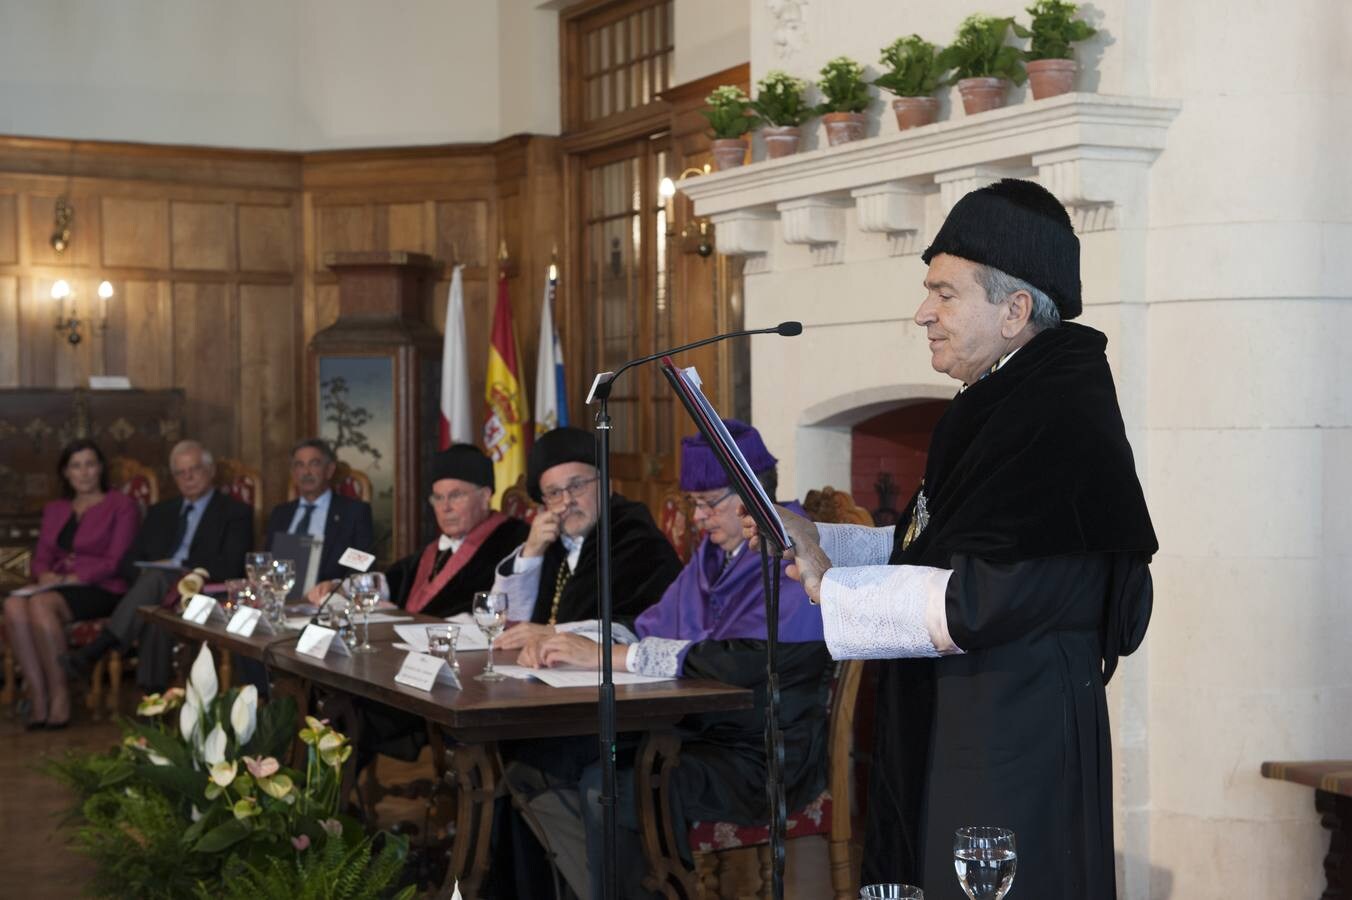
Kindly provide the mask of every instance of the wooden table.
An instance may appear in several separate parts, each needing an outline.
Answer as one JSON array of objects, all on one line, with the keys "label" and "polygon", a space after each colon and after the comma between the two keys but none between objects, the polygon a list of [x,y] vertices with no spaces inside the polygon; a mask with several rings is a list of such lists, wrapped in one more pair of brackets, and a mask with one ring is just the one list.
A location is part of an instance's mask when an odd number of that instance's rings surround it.
[{"label": "wooden table", "polygon": [[[502,739],[555,737],[598,733],[597,688],[554,688],[539,682],[516,679],[487,683],[473,680],[485,667],[486,652],[460,651],[461,690],[438,683],[429,693],[396,684],[393,679],[406,654],[390,646],[397,640],[393,624],[371,625],[371,640],[378,652],[318,660],[295,652],[296,635],[241,638],[227,633],[223,623],[196,625],[165,609],[146,610],[142,614],[184,640],[204,642],[263,662],[272,669],[324,689],[386,705],[424,718],[432,735],[439,729],[454,742],[447,747],[449,777],[456,790],[457,817],[450,874],[458,878],[464,900],[475,898],[488,862],[488,845],[498,778],[495,741]],[[752,691],[707,680],[683,679],[636,685],[615,686],[618,730],[632,732],[668,728],[688,714],[746,709],[753,705]],[[514,663],[516,652],[497,652],[494,663]],[[411,615],[407,623],[439,624],[444,620]]]},{"label": "wooden table", "polygon": [[1329,760],[1325,761],[1263,762],[1260,771],[1264,777],[1302,785],[1315,789],[1315,810],[1321,814],[1321,823],[1331,834],[1329,849],[1324,864],[1326,887],[1320,900],[1352,900],[1352,760]]}]

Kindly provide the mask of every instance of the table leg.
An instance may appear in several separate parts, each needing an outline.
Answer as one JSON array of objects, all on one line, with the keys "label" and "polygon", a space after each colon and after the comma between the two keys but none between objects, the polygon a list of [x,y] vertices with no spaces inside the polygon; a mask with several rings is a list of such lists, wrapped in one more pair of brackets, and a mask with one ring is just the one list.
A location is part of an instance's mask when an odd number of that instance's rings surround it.
[{"label": "table leg", "polygon": [[1321,815],[1321,823],[1330,833],[1330,845],[1324,864],[1326,887],[1320,900],[1352,900],[1352,836],[1349,832],[1352,827],[1352,798],[1317,789],[1314,797],[1316,809]]},{"label": "table leg", "polygon": [[270,690],[273,700],[289,697],[294,701],[296,708],[296,721],[291,745],[290,766],[303,772],[306,765],[307,745],[299,739],[299,730],[304,727],[304,719],[310,712],[309,707],[310,685],[303,679],[289,675],[274,669],[269,669]]},{"label": "table leg", "polygon": [[493,810],[499,773],[495,763],[496,749],[494,744],[455,744],[448,745],[446,753],[449,761],[448,776],[456,788],[456,832],[453,840],[451,861],[441,895],[449,897],[457,882],[463,900],[477,900],[483,877],[487,870],[493,820]]}]

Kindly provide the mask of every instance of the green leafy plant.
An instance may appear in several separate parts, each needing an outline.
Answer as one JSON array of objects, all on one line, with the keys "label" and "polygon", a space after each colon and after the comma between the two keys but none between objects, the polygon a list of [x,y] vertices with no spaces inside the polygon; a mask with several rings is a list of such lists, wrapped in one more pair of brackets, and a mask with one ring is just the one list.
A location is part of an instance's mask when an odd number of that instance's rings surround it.
[{"label": "green leafy plant", "polygon": [[740,88],[730,85],[716,87],[706,99],[706,108],[700,112],[711,125],[713,139],[737,139],[745,135],[756,121],[755,116],[747,111],[752,102]]},{"label": "green leafy plant", "polygon": [[1022,63],[1023,51],[1004,42],[1012,29],[1019,37],[1028,37],[1027,30],[1018,25],[1012,17],[996,17],[974,14],[960,24],[953,43],[940,52],[937,63],[943,71],[954,70],[955,78],[994,77],[1007,79],[1015,84],[1023,84],[1026,79],[1026,72]]},{"label": "green leafy plant", "polygon": [[[198,900],[380,900],[399,876],[407,853],[407,837],[386,837],[383,847],[375,853],[372,839],[364,837],[353,843],[332,839],[313,852],[269,858],[259,864],[246,863],[229,869],[222,885],[198,885],[197,892]],[[393,895],[392,900],[408,900],[415,895],[415,887],[411,885]]]},{"label": "green leafy plant", "polygon": [[805,104],[806,82],[779,70],[773,70],[757,83],[757,97],[749,104],[763,124],[777,127],[798,126],[813,115],[813,109]]},{"label": "green leafy plant", "polygon": [[818,86],[824,100],[813,109],[814,116],[829,113],[857,113],[866,111],[871,101],[868,85],[863,79],[863,67],[848,57],[840,56],[827,62],[820,72]]},{"label": "green leafy plant", "polygon": [[308,855],[335,854],[344,862],[344,884],[366,890],[324,896],[377,896],[400,869],[385,856],[392,853],[401,865],[407,842],[390,841],[373,861],[372,846],[356,821],[338,815],[341,767],[353,751],[346,737],[310,716],[298,736],[307,747],[304,772],[281,765],[295,730],[296,704],[286,697],[260,707],[254,686],[220,692],[211,651],[204,645],[192,668],[187,687],[145,697],[138,706],[138,721],[124,721],[124,740],[114,751],[96,754],[74,753],[44,766],[47,772],[73,789],[81,799],[74,846],[98,864],[91,888],[95,895],[179,898],[197,893],[217,897],[238,873],[252,873],[255,879],[287,878],[287,897],[309,896],[294,889],[293,868],[308,871]]},{"label": "green leafy plant", "polygon": [[1024,54],[1024,58],[1029,61],[1049,59],[1070,59],[1074,56],[1071,44],[1083,41],[1095,35],[1097,31],[1085,22],[1074,18],[1078,11],[1078,4],[1065,0],[1037,0],[1025,10],[1031,16],[1031,24],[1024,36],[1031,35],[1030,47]]},{"label": "green leafy plant", "polygon": [[943,77],[945,70],[939,66],[939,48],[917,35],[899,38],[890,45],[882,49],[880,62],[889,69],[873,81],[874,85],[899,97],[918,97],[929,96],[946,83]]}]

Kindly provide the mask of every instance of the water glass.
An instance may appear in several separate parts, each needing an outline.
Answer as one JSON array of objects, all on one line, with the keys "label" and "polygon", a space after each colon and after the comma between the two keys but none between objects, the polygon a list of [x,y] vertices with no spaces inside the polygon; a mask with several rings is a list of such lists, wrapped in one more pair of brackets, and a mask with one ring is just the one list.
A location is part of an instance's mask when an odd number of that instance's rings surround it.
[{"label": "water glass", "polygon": [[264,573],[264,579],[270,595],[269,617],[273,624],[279,626],[284,622],[284,613],[286,600],[296,581],[295,561],[287,559],[274,559]]},{"label": "water glass", "polygon": [[270,552],[250,552],[245,555],[245,567],[247,579],[252,587],[257,591],[262,584],[263,576],[272,563],[273,557]]},{"label": "water glass", "polygon": [[504,680],[505,676],[495,671],[493,663],[493,641],[503,630],[506,624],[508,598],[505,593],[479,592],[474,595],[473,614],[475,622],[488,640],[488,651],[485,670],[475,677],[475,681],[494,682]]},{"label": "water glass", "polygon": [[1001,900],[1010,889],[1015,875],[1017,861],[1014,832],[1006,828],[987,826],[967,826],[957,829],[955,835],[954,850],[955,868],[959,882],[970,900]]},{"label": "water glass", "polygon": [[890,883],[888,884],[875,884],[863,886],[860,893],[860,900],[923,900],[923,892],[919,887],[903,884]]},{"label": "water glass", "polygon": [[242,606],[248,606],[253,605],[247,601],[252,597],[248,581],[244,579],[229,579],[224,582],[226,590],[226,595],[223,605],[227,617],[231,616]]},{"label": "water glass", "polygon": [[354,648],[354,652],[366,653],[374,652],[376,648],[369,641],[369,615],[378,606],[382,599],[379,573],[365,572],[367,573],[357,573],[349,577],[349,582],[352,592],[352,601],[363,614],[363,637],[361,643]]},{"label": "water glass", "polygon": [[444,658],[450,668],[458,674],[459,666],[456,656],[456,647],[461,626],[454,624],[426,626],[429,654]]}]

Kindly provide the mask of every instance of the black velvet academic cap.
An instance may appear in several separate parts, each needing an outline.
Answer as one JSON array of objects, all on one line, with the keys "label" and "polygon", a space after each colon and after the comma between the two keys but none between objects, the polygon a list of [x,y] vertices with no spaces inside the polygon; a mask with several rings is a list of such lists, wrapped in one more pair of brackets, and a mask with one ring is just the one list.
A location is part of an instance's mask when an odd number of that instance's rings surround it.
[{"label": "black velvet academic cap", "polygon": [[537,502],[543,502],[540,485],[541,475],[549,469],[568,462],[579,462],[596,466],[595,439],[590,432],[577,428],[565,426],[550,431],[536,439],[528,458],[526,485],[529,495]]},{"label": "black velvet academic cap", "polygon": [[1050,192],[1032,181],[1005,178],[997,183],[968,193],[955,204],[936,237],[921,257],[927,265],[937,254],[948,254],[1001,270],[1044,291],[1056,305],[1062,319],[1071,319],[1081,314],[1080,246],[1066,209]]},{"label": "black velvet academic cap", "polygon": [[494,470],[492,462],[483,452],[473,445],[464,443],[454,445],[434,455],[431,467],[431,485],[442,479],[455,479],[493,489],[495,488]]}]

